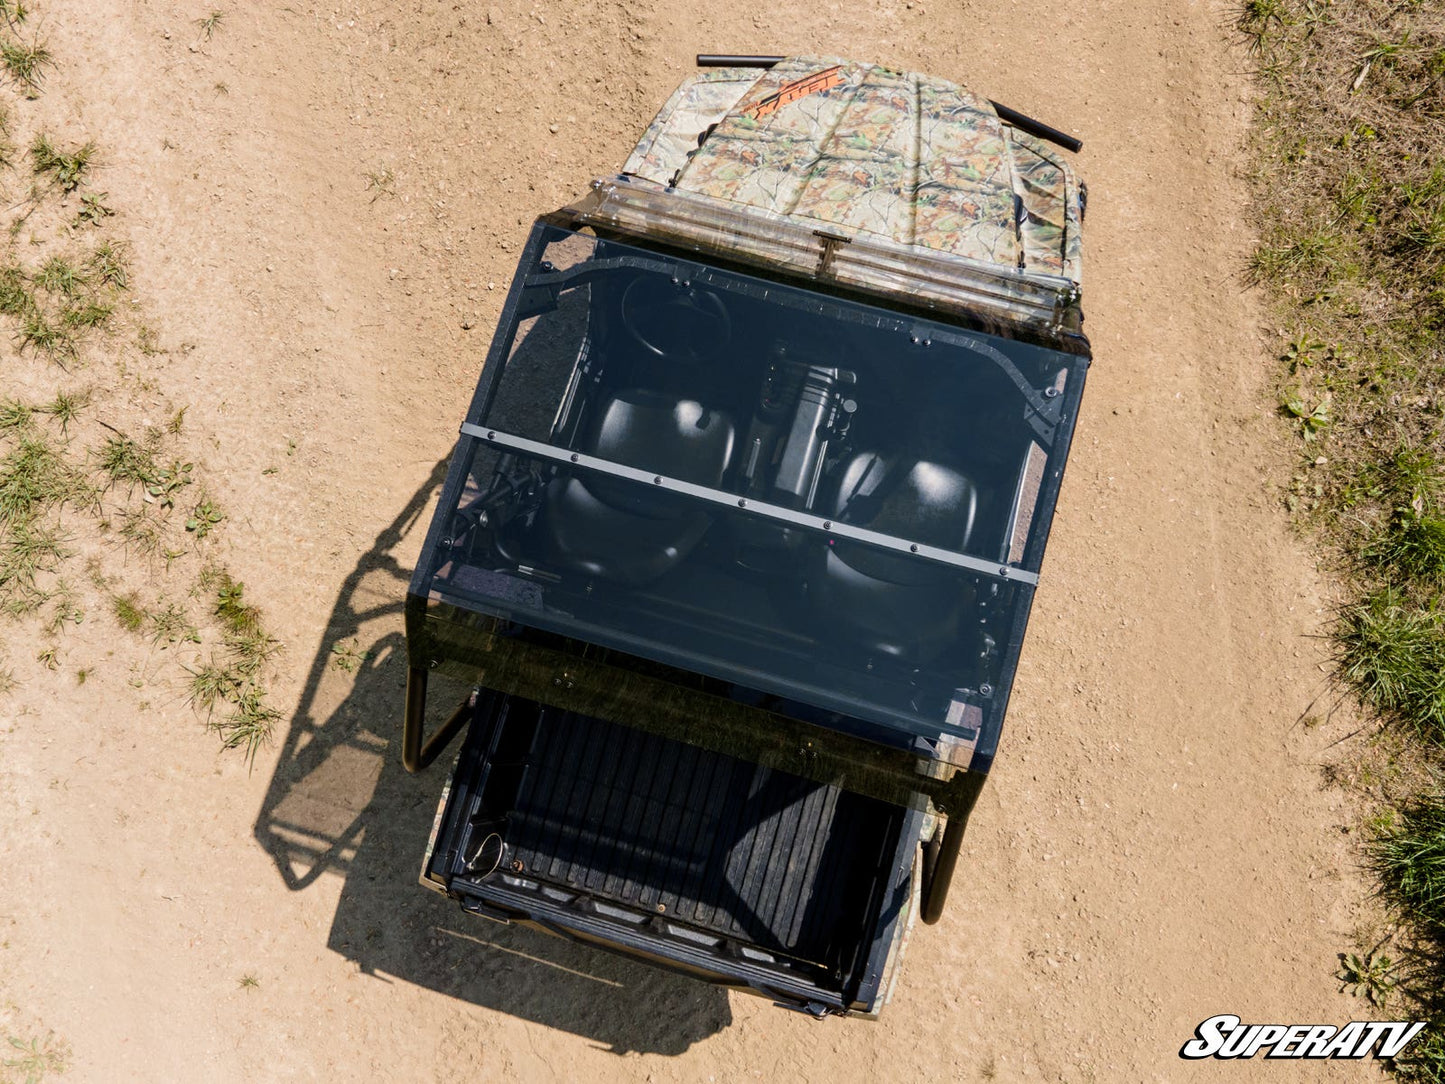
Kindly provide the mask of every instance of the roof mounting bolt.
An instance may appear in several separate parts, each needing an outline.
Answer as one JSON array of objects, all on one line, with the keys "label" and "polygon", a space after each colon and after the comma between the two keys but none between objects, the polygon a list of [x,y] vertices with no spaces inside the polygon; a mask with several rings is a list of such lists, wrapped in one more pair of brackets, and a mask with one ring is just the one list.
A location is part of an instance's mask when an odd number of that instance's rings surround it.
[{"label": "roof mounting bolt", "polygon": [[658,485],[662,484],[663,480],[661,476],[655,476],[653,480],[654,484],[658,484]]},{"label": "roof mounting bolt", "polygon": [[917,553],[919,548],[917,544],[910,544],[910,553]]},{"label": "roof mounting bolt", "polygon": [[932,339],[926,338],[922,342],[923,347],[931,347],[932,343]]},{"label": "roof mounting bolt", "polygon": [[677,276],[673,276],[670,281],[672,285],[676,286],[680,284],[680,280]]},{"label": "roof mounting bolt", "polygon": [[999,576],[1002,578],[1007,578],[1010,570],[1007,566],[1000,566],[999,571]]},{"label": "roof mounting bolt", "polygon": [[915,335],[910,336],[910,343],[916,345],[920,343],[920,338]]},{"label": "roof mounting bolt", "polygon": [[739,499],[737,503],[739,508],[746,508],[747,503],[745,499]]},{"label": "roof mounting bolt", "polygon": [[822,525],[824,530],[831,530],[832,526],[831,521],[824,521]]},{"label": "roof mounting bolt", "polygon": [[496,436],[495,431],[489,431],[487,434],[487,439],[490,441],[495,440]]},{"label": "roof mounting bolt", "polygon": [[578,462],[579,458],[578,454],[574,453],[570,456],[570,462],[574,463]]},{"label": "roof mounting bolt", "polygon": [[987,683],[980,684],[979,691],[982,696],[988,696],[992,694],[993,690],[991,684]]},{"label": "roof mounting bolt", "polygon": [[690,288],[691,284],[690,280],[683,280],[681,285],[685,288]]},{"label": "roof mounting bolt", "polygon": [[1056,387],[1051,386],[1043,391],[1044,398],[1051,399],[1058,397],[1061,393],[1060,389]]}]

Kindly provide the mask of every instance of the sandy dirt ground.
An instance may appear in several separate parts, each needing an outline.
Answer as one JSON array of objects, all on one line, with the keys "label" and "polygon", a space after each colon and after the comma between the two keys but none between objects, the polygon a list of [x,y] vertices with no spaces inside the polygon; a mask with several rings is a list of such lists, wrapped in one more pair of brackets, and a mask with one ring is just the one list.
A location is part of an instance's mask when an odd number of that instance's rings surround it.
[{"label": "sandy dirt ground", "polygon": [[[481,3],[233,4],[209,42],[197,33],[200,0],[45,0],[43,29],[57,60],[43,108],[104,149],[99,174],[133,250],[135,295],[161,339],[153,374],[207,441],[202,463],[229,510],[225,557],[286,647],[271,696],[286,716],[252,773],[205,732],[178,692],[141,694],[112,666],[82,686],[35,677],[0,704],[0,994],[71,1044],[67,1080],[1169,1080],[1259,1077],[1267,1068],[1179,1062],[1176,1052],[1202,1018],[1225,1011],[1256,1021],[1344,1021],[1367,1010],[1337,990],[1335,953],[1350,949],[1363,893],[1348,830],[1354,815],[1320,773],[1344,724],[1299,725],[1322,686],[1324,588],[1279,511],[1260,306],[1238,274],[1249,246],[1240,169],[1250,90],[1224,3],[776,2]],[[427,515],[528,223],[618,165],[697,51],[842,53],[943,75],[1082,136],[1090,196],[1085,306],[1096,358],[998,763],[974,817],[944,921],[916,931],[896,995],[880,1021],[815,1021],[543,936],[470,918],[414,884],[441,777],[400,770],[401,600]],[[356,674],[332,666],[331,645],[353,639],[372,655]],[[88,625],[74,651],[144,652]],[[1320,1067],[1273,1062],[1269,1080],[1322,1079]],[[1331,1065],[1328,1080],[1375,1079],[1371,1065]]]}]

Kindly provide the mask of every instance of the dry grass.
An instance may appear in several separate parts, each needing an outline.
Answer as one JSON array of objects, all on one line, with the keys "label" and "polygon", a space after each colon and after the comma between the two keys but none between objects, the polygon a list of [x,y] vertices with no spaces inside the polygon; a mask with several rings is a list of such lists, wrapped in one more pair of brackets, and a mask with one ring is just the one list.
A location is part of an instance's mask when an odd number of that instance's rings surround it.
[{"label": "dry grass", "polygon": [[[280,646],[265,630],[262,616],[224,570],[201,559],[226,523],[221,504],[204,490],[205,468],[184,454],[184,409],[166,396],[164,367],[147,361],[157,353],[156,334],[139,321],[135,303],[120,304],[131,281],[127,246],[111,232],[127,216],[89,183],[104,163],[96,145],[69,128],[42,128],[41,112],[27,103],[41,91],[41,74],[58,61],[27,27],[26,4],[0,0],[0,71],[23,91],[0,104],[0,187],[8,191],[8,233],[0,231],[0,367],[0,398],[0,618],[17,623],[0,640],[28,643],[43,668],[61,668],[67,655],[63,637],[91,610],[136,636],[131,651],[164,652],[176,671],[190,671],[192,700],[224,743],[253,758],[279,717],[266,703],[263,683]],[[196,22],[205,40],[222,27],[224,13],[213,11]],[[130,683],[138,689],[165,672],[155,667]],[[83,383],[61,375],[51,364],[85,372]],[[8,667],[0,675],[1,692],[15,683]],[[73,680],[84,683],[93,668],[80,666]],[[154,426],[140,420],[148,414],[161,420]]]},{"label": "dry grass", "polygon": [[1381,892],[1406,921],[1399,948],[1409,963],[1390,995],[1396,1019],[1412,1012],[1434,1024],[1394,1069],[1409,1081],[1445,1082],[1445,1001],[1441,995],[1445,932],[1422,913],[1408,886],[1439,885],[1439,827],[1431,821],[1431,870],[1397,824],[1445,802],[1439,776],[1431,772],[1445,738],[1445,365],[1445,8],[1415,0],[1324,5],[1310,0],[1247,0],[1238,20],[1260,65],[1262,91],[1257,139],[1256,220],[1261,240],[1249,270],[1271,295],[1279,341],[1281,412],[1298,433],[1300,462],[1289,497],[1290,507],[1332,547],[1340,576],[1358,601],[1345,606],[1337,632],[1342,678],[1386,719],[1420,741],[1401,743],[1413,777],[1426,779],[1422,793],[1379,815]]}]

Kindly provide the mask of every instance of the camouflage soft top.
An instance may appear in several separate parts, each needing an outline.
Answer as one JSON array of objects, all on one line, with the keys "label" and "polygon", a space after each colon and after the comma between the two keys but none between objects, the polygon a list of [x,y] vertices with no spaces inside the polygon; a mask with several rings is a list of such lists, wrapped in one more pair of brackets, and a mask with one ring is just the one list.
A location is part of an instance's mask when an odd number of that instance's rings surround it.
[{"label": "camouflage soft top", "polygon": [[637,178],[803,220],[844,235],[867,234],[1009,268],[1081,280],[1080,185],[1060,151],[1000,121],[991,104],[959,86],[927,76],[834,58],[787,58],[770,69],[720,68],[687,79],[665,104],[625,164],[624,172]]}]

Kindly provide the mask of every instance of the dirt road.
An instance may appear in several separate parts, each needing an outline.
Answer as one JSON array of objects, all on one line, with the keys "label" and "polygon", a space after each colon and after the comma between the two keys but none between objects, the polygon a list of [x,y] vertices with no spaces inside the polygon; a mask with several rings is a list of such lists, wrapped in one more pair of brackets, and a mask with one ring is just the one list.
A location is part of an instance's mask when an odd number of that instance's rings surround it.
[{"label": "dirt road", "polygon": [[[1182,1064],[1175,1055],[1200,1019],[1225,1011],[1256,1021],[1344,1021],[1364,1012],[1331,981],[1362,891],[1343,829],[1351,814],[1318,769],[1340,727],[1295,725],[1319,688],[1321,586],[1277,507],[1259,306],[1238,277],[1248,245],[1239,168],[1249,93],[1225,4],[870,1],[805,5],[709,0],[689,11],[661,3],[233,5],[209,41],[197,29],[210,0],[45,0],[45,32],[57,61],[42,108],[104,149],[100,177],[132,241],[136,297],[161,338],[153,375],[208,438],[205,465],[228,506],[227,560],[287,647],[272,695],[287,717],[253,774],[202,730],[177,691],[143,698],[114,664],[82,686],[31,680],[0,705],[0,994],[71,1043],[70,1080],[1179,1080],[1239,1069]],[[400,601],[432,496],[528,223],[616,166],[697,51],[848,54],[949,77],[1086,139],[1079,168],[1090,184],[1085,307],[1096,359],[1000,757],[973,821],[944,922],[916,932],[899,988],[880,1023],[807,1019],[543,937],[466,918],[413,884],[441,778],[400,772]],[[144,655],[91,623],[75,651]],[[331,645],[352,641],[372,655],[355,674],[332,665]],[[1274,1062],[1270,1079],[1310,1079],[1307,1067]],[[1370,1066],[1337,1065],[1330,1080],[1374,1078]]]}]

